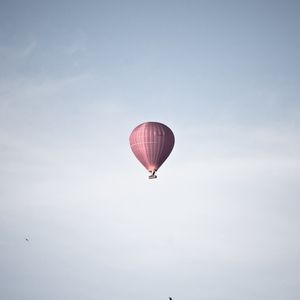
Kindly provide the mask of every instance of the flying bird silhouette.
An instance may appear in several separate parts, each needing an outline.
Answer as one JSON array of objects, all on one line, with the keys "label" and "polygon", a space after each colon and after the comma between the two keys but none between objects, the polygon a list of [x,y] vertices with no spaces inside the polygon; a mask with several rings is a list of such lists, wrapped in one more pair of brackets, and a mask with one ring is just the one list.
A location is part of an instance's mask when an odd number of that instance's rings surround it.
[{"label": "flying bird silhouette", "polygon": [[28,242],[29,242],[29,239],[27,238],[24,239]]},{"label": "flying bird silhouette", "polygon": [[172,300],[172,297],[169,297],[169,300]]}]

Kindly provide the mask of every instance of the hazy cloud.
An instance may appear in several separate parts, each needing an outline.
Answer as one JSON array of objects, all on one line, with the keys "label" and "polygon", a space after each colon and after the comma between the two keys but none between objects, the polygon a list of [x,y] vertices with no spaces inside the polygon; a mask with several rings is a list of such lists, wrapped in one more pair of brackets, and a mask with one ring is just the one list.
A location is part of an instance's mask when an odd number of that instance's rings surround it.
[{"label": "hazy cloud", "polygon": [[[300,289],[299,196],[300,158],[298,84],[296,65],[297,7],[293,1],[270,3],[253,2],[246,4],[236,3],[212,5],[208,3],[127,3],[121,6],[113,2],[97,4],[80,5],[64,1],[58,5],[29,3],[23,6],[1,4],[2,19],[7,39],[2,38],[0,50],[2,70],[0,81],[0,297],[4,300],[35,299],[121,299],[125,300],[146,299],[220,299],[251,299],[275,300],[296,299]],[[148,181],[148,174],[131,152],[127,138],[135,126],[146,121],[165,122],[174,131],[176,139],[174,151],[159,171],[157,180]],[[33,38],[24,43],[24,32],[32,32]]]}]

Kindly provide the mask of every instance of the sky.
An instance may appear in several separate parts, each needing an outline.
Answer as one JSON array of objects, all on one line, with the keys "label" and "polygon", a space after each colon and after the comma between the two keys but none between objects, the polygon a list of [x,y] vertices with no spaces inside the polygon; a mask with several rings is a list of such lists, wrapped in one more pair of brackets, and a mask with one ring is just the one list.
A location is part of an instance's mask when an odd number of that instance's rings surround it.
[{"label": "sky", "polygon": [[[300,75],[300,2],[295,0],[213,1],[155,1],[66,1],[29,1],[1,0],[0,5],[0,299],[5,300],[82,300],[137,300],[164,300],[171,296],[175,300],[253,300],[297,300],[300,293],[300,202]],[[131,132],[137,125],[147,121],[157,121],[168,125],[175,134],[175,146],[171,155],[158,172],[157,180],[148,180],[148,173],[132,154],[128,139]]]}]

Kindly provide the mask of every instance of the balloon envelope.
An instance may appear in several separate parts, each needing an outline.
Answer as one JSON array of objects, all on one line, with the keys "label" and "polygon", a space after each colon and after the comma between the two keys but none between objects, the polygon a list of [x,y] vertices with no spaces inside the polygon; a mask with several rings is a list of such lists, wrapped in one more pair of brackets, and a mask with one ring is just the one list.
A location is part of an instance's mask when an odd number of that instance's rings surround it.
[{"label": "balloon envelope", "polygon": [[155,122],[146,122],[136,127],[132,132],[129,138],[131,148],[133,152],[136,157],[143,165],[149,172],[153,172],[157,171],[167,158],[170,154],[174,146],[175,138],[173,133],[170,128],[165,125],[161,123]]}]

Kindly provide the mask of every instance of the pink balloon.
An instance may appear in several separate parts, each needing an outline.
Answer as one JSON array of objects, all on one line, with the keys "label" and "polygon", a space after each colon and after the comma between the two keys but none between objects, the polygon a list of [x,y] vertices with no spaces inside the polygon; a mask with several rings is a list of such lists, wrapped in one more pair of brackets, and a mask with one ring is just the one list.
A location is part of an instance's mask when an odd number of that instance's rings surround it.
[{"label": "pink balloon", "polygon": [[165,125],[161,123],[155,122],[146,122],[136,127],[132,132],[129,138],[131,148],[135,156],[152,175],[148,178],[156,178],[155,173],[160,167],[164,162],[170,154],[174,146],[175,138],[173,133],[170,128]]}]

